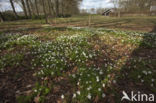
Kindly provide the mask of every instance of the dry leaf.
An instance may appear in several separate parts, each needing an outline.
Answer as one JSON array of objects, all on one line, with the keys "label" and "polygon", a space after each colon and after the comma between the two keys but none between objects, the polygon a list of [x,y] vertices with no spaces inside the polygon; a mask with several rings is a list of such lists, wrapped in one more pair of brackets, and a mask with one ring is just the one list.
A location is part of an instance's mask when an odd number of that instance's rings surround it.
[{"label": "dry leaf", "polygon": [[99,50],[100,48],[100,46],[96,44],[95,47],[94,45],[95,50]]},{"label": "dry leaf", "polygon": [[99,97],[97,95],[94,101],[94,103],[98,103],[99,99]]},{"label": "dry leaf", "polygon": [[39,103],[39,100],[40,98],[38,94],[37,97],[34,98],[34,102],[37,103]]},{"label": "dry leaf", "polygon": [[72,72],[75,73],[77,70],[78,69],[77,66],[73,68]]}]

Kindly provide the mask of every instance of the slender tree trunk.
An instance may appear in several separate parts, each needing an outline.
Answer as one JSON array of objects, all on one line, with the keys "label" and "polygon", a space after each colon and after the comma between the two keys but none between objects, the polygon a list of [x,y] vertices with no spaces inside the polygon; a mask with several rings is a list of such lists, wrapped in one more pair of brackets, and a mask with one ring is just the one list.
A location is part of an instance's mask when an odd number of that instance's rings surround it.
[{"label": "slender tree trunk", "polygon": [[48,23],[48,19],[46,11],[45,4],[44,0],[42,0],[43,8],[44,13],[45,17],[45,22]]},{"label": "slender tree trunk", "polygon": [[49,13],[51,17],[52,15],[52,9],[50,0],[48,0]]},{"label": "slender tree trunk", "polygon": [[35,10],[33,4],[31,0],[29,0],[29,1],[31,8],[32,14],[34,17],[35,13]]},{"label": "slender tree trunk", "polygon": [[51,8],[54,16],[55,15],[56,17],[56,13],[54,7],[55,9],[54,5],[51,0],[50,0],[51,6]]},{"label": "slender tree trunk", "polygon": [[26,0],[27,7],[29,14],[30,17],[32,17],[31,11],[30,7],[29,2],[30,1]]},{"label": "slender tree trunk", "polygon": [[37,16],[39,16],[38,4],[37,6],[38,3],[37,0],[35,0],[35,4]]},{"label": "slender tree trunk", "polygon": [[13,0],[10,0],[10,3],[12,7],[14,14],[17,20],[18,16],[15,9],[14,5]]},{"label": "slender tree trunk", "polygon": [[121,13],[119,9],[118,11],[118,17],[120,18],[121,17]]},{"label": "slender tree trunk", "polygon": [[121,11],[120,6],[121,0],[119,0],[119,4],[118,11],[118,15],[119,19],[121,17],[121,13],[120,9]]},{"label": "slender tree trunk", "polygon": [[59,1],[57,0],[55,0],[56,10],[56,15],[58,18],[59,12]]},{"label": "slender tree trunk", "polygon": [[61,11],[62,9],[61,13],[62,11],[62,16],[64,16],[64,6],[63,2],[64,4],[63,0],[62,0],[61,5]]},{"label": "slender tree trunk", "polygon": [[27,18],[28,17],[26,9],[26,6],[24,0],[21,0],[21,2],[23,6],[23,10],[26,17]]}]

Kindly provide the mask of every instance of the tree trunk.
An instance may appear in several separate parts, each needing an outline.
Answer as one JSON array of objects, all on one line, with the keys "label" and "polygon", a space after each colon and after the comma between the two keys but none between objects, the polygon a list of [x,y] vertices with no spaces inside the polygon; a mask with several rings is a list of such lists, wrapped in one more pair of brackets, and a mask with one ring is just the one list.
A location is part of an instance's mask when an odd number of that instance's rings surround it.
[{"label": "tree trunk", "polygon": [[63,0],[62,0],[61,4],[61,8],[62,16],[64,16],[64,6],[63,2],[64,4]]},{"label": "tree trunk", "polygon": [[51,8],[54,16],[55,15],[56,17],[56,13],[54,5],[51,0],[50,0],[51,6]]},{"label": "tree trunk", "polygon": [[121,15],[121,10],[120,12],[121,9],[120,8],[121,4],[120,6],[121,0],[119,0],[119,4],[118,11],[118,16],[120,19]]},{"label": "tree trunk", "polygon": [[30,7],[29,2],[30,1],[26,0],[27,7],[29,14],[30,17],[32,17],[31,11]]},{"label": "tree trunk", "polygon": [[29,1],[31,8],[31,10],[34,17],[35,14],[35,10],[33,4],[31,0],[29,0]]},{"label": "tree trunk", "polygon": [[45,21],[47,25],[48,23],[48,19],[46,11],[45,4],[44,0],[42,0],[43,8],[44,13],[45,17]]},{"label": "tree trunk", "polygon": [[58,18],[59,14],[59,1],[57,0],[55,0],[56,10],[56,15]]},{"label": "tree trunk", "polygon": [[13,0],[10,0],[10,3],[12,7],[14,14],[17,20],[18,16],[15,9],[13,2]]},{"label": "tree trunk", "polygon": [[26,9],[26,6],[24,0],[21,0],[21,2],[23,6],[23,10],[26,17],[27,18],[28,17]]},{"label": "tree trunk", "polygon": [[39,16],[39,12],[37,2],[38,4],[37,0],[35,0],[35,4],[37,16]]},{"label": "tree trunk", "polygon": [[48,1],[49,12],[50,16],[52,16],[52,12],[51,1],[49,0]]},{"label": "tree trunk", "polygon": [[118,11],[118,17],[120,18],[121,17],[121,13],[119,9]]}]

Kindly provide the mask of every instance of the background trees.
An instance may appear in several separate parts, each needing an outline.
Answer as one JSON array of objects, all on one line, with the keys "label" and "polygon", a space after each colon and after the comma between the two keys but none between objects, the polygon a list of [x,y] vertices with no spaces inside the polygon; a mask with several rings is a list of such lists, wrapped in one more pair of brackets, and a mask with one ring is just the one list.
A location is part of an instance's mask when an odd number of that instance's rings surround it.
[{"label": "background trees", "polygon": [[[79,5],[82,0],[7,0],[8,3],[9,1],[12,8],[12,11],[7,11],[7,13],[9,12],[10,14],[8,15],[12,15],[12,17],[10,17],[10,18],[23,19],[29,18],[34,19],[38,19],[45,18],[46,20],[46,24],[48,20],[48,18],[59,17],[68,17],[75,14],[79,14],[80,13],[79,6]],[[15,8],[15,3],[17,6],[17,4],[21,7],[22,11],[21,13],[17,12]],[[3,15],[2,10],[0,14],[1,22],[3,18],[6,18],[6,16],[2,17]],[[12,20],[14,19],[10,19],[8,20]]]},{"label": "background trees", "polygon": [[150,8],[152,5],[152,3],[153,5],[155,1],[156,2],[155,0],[112,0],[110,1],[114,4],[114,8],[115,10],[120,9],[121,11],[132,12],[149,12]]},{"label": "background trees", "polygon": [[13,11],[16,18],[18,18],[18,16],[15,9],[14,5],[13,0],[9,0]]},{"label": "background trees", "polygon": [[[0,9],[0,21],[1,22],[5,21],[4,20],[4,17],[1,11]],[[0,3],[0,8],[1,10],[1,5]]]}]

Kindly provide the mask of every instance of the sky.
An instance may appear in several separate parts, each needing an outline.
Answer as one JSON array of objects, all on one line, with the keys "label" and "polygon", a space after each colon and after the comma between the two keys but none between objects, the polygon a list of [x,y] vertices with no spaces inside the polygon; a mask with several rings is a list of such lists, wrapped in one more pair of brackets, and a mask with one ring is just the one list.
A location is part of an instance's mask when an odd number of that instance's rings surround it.
[{"label": "sky", "polygon": [[[83,0],[83,1],[80,5],[80,9],[87,9],[96,8],[94,9],[99,8],[108,8],[113,7],[113,4],[109,2],[111,1],[109,0]],[[4,11],[7,10],[11,10],[11,6],[9,2],[9,0],[0,0],[0,6],[1,4],[0,9],[0,10]],[[16,3],[14,4],[15,6],[16,11],[22,11],[21,7],[17,4]]]},{"label": "sky", "polygon": [[[0,10],[3,11],[8,10],[12,10],[9,0],[0,0]],[[16,11],[22,11],[21,7],[17,4],[15,3],[14,3]]]},{"label": "sky", "polygon": [[87,9],[96,8],[94,9],[99,8],[109,8],[113,7],[113,4],[109,2],[111,1],[109,0],[83,0],[83,1],[80,6],[80,9]]}]

